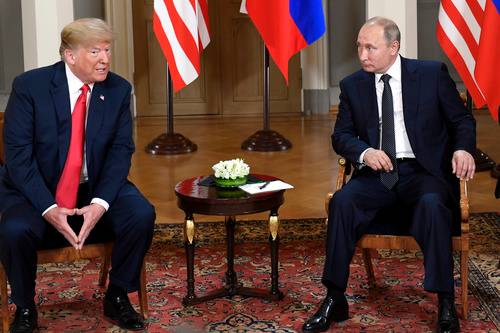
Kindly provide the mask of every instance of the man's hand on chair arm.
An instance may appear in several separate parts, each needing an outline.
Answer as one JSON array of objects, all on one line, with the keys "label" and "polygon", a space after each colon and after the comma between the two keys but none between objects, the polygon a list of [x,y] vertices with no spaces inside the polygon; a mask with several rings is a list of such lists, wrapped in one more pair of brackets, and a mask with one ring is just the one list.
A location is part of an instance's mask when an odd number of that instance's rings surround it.
[{"label": "man's hand on chair arm", "polygon": [[457,178],[469,180],[473,178],[475,171],[475,162],[473,156],[468,152],[464,150],[456,150],[453,155],[452,160],[452,171],[457,177]]}]

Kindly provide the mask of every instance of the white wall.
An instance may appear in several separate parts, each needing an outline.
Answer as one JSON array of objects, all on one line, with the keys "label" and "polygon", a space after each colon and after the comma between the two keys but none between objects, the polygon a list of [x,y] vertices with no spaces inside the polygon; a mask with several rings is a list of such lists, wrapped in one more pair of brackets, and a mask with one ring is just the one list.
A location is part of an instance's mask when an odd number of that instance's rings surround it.
[{"label": "white wall", "polygon": [[24,53],[24,69],[27,70],[44,66],[57,62],[60,58],[58,51],[60,42],[60,32],[64,26],[73,21],[73,2],[66,0],[22,0],[21,4],[22,12],[23,43]]},{"label": "white wall", "polygon": [[366,0],[366,11],[367,19],[376,16],[383,16],[395,21],[399,28],[401,33],[401,47],[400,51],[401,55],[411,58],[417,58],[418,56],[417,14],[417,0]]}]

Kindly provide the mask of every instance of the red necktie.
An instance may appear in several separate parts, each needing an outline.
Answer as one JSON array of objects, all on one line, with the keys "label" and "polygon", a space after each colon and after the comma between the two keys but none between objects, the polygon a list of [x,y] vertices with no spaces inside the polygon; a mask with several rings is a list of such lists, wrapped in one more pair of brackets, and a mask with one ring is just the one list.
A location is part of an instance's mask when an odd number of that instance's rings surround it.
[{"label": "red necktie", "polygon": [[77,100],[72,115],[72,119],[71,136],[69,149],[62,175],[58,183],[57,187],[55,200],[58,206],[72,209],[76,207],[77,195],[83,161],[85,122],[87,93],[90,88],[87,84],[82,86],[81,91],[82,91]]}]

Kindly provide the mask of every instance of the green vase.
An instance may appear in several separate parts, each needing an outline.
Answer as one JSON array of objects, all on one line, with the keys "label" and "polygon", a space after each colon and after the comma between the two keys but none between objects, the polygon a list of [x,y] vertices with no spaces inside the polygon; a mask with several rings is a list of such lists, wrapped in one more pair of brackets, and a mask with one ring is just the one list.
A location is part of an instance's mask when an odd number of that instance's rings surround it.
[{"label": "green vase", "polygon": [[216,187],[216,194],[218,198],[242,198],[246,196],[248,194],[242,190],[236,187]]},{"label": "green vase", "polygon": [[219,178],[215,177],[215,182],[216,186],[221,187],[231,188],[232,187],[237,187],[246,184],[247,180],[247,176],[243,176],[245,177],[239,177],[235,179],[229,179]]}]

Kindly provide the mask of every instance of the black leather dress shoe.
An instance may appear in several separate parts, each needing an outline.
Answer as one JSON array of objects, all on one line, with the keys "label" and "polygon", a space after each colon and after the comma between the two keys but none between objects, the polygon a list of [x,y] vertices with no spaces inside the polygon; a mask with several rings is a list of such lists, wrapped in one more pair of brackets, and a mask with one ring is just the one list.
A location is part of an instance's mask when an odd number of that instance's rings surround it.
[{"label": "black leather dress shoe", "polygon": [[34,332],[37,328],[37,313],[36,309],[24,308],[17,308],[16,311],[14,321],[11,323],[9,331],[11,333],[29,333]]},{"label": "black leather dress shoe", "polygon": [[344,296],[343,301],[336,302],[331,296],[326,296],[317,312],[310,318],[305,322],[302,328],[303,332],[308,333],[324,332],[328,329],[332,322],[340,322],[348,319],[348,305],[347,301]]},{"label": "black leather dress shoe", "polygon": [[437,333],[452,333],[459,332],[460,330],[459,322],[454,302],[453,300],[446,298],[439,301],[439,309],[438,314]]},{"label": "black leather dress shoe", "polygon": [[115,324],[124,329],[135,331],[145,330],[144,319],[133,308],[126,294],[117,296],[110,296],[109,297],[107,293],[104,299],[104,315],[109,319]]}]

